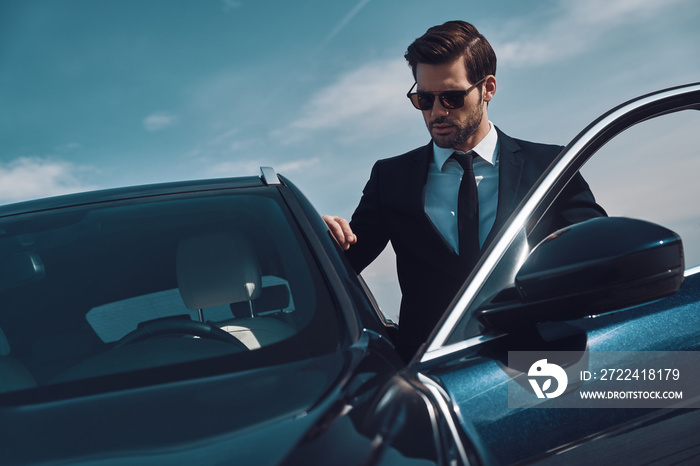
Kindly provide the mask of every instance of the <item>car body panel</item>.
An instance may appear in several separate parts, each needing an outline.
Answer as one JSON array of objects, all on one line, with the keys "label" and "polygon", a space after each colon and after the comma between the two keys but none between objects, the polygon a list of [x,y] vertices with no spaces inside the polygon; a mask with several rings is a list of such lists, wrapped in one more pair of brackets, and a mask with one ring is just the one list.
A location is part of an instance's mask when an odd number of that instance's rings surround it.
[{"label": "car body panel", "polygon": [[[474,426],[499,464],[509,464],[524,460],[531,461],[557,454],[563,463],[571,455],[577,455],[576,448],[589,449],[586,441],[593,439],[611,446],[597,448],[594,454],[609,458],[613,455],[624,455],[627,464],[634,464],[631,458],[650,460],[656,455],[658,460],[680,453],[675,451],[697,443],[695,435],[687,431],[693,442],[661,442],[648,445],[650,440],[631,427],[642,425],[664,431],[664,423],[685,423],[689,426],[700,426],[700,410],[683,408],[690,400],[683,400],[676,409],[583,409],[547,408],[514,409],[508,407],[508,381],[519,374],[508,367],[508,351],[570,351],[574,352],[619,351],[668,351],[668,361],[658,361],[659,366],[673,367],[673,351],[700,351],[700,307],[697,302],[700,291],[700,275],[695,274],[686,278],[684,286],[677,294],[652,303],[590,319],[553,324],[536,334],[529,329],[507,335],[465,351],[425,369],[426,373],[444,387],[458,412]],[[684,431],[674,427],[667,430],[678,437]],[[605,390],[605,382],[599,382],[598,389]],[[542,401],[556,405],[558,399]],[[660,332],[664,329],[673,328],[673,332]],[[567,396],[577,396],[578,392],[572,392]],[[630,362],[620,361],[622,367]],[[505,442],[509,447],[501,448]],[[589,370],[597,369],[586,365]]]},{"label": "car body panel", "polygon": [[[279,462],[287,449],[294,445],[319,414],[313,410],[336,384],[346,363],[340,353],[329,356],[255,371],[220,375],[192,381],[184,381],[92,396],[0,407],[0,432],[4,445],[0,452],[0,463],[7,464],[66,462],[73,464],[102,460],[136,463],[147,460],[165,463],[176,458],[195,460],[204,448],[209,459],[238,457],[244,463],[252,464],[258,461],[268,464]],[[276,438],[277,449],[251,450],[249,446],[269,437]],[[27,448],[27,436],[41,441],[42,448]],[[281,387],[285,387],[285,397],[274,397]]]}]

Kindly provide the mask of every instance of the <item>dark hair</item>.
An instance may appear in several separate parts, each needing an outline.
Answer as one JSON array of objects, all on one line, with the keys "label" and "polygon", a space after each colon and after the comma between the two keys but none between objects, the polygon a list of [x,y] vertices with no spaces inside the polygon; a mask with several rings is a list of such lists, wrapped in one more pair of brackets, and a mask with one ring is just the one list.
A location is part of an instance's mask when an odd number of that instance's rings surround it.
[{"label": "dark hair", "polygon": [[463,55],[466,59],[467,76],[470,82],[474,83],[489,75],[496,75],[496,55],[486,38],[471,24],[463,21],[449,21],[444,24],[432,27],[422,36],[415,40],[408,48],[405,57],[412,70],[415,79],[417,63],[436,65],[450,63]]}]

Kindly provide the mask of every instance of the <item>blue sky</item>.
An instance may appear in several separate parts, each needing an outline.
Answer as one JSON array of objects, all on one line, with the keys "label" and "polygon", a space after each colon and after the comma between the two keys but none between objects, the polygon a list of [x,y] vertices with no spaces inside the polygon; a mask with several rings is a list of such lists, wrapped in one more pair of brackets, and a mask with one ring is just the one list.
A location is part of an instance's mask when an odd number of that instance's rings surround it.
[{"label": "blue sky", "polygon": [[[123,0],[0,0],[0,203],[90,189],[187,179],[258,174],[258,166],[271,165],[294,181],[321,212],[350,216],[375,160],[404,152],[429,141],[420,113],[411,107],[404,95],[413,82],[403,57],[407,45],[432,25],[456,18],[471,21],[490,40],[498,56],[498,93],[489,108],[490,120],[512,136],[544,142],[565,144],[599,114],[636,95],[671,86],[700,80],[700,3],[696,0],[544,0],[540,1],[388,0],[330,1],[221,0],[143,1]],[[396,290],[380,290],[393,267],[387,259],[366,274],[378,283],[380,298],[394,307]]]}]

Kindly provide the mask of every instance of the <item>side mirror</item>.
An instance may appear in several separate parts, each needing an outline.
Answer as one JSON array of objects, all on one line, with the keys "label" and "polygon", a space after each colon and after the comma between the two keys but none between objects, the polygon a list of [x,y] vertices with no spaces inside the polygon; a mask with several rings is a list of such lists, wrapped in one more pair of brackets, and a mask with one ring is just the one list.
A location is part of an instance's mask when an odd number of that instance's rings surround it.
[{"label": "side mirror", "polygon": [[673,294],[682,286],[685,267],[682,242],[676,233],[653,223],[629,218],[595,218],[560,230],[547,237],[531,252],[515,277],[515,288],[499,294],[486,305],[479,314],[480,321],[489,328],[504,330],[545,321],[568,320],[604,313],[647,302]]}]

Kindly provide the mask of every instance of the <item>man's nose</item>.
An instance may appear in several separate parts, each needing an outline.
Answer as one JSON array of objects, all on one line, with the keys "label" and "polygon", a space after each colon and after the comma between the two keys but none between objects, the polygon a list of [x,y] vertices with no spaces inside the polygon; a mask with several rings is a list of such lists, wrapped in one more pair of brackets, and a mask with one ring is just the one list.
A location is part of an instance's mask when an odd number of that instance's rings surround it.
[{"label": "man's nose", "polygon": [[434,117],[438,117],[447,115],[449,112],[449,110],[443,106],[440,100],[437,96],[435,96],[432,109],[431,110],[431,115]]}]

